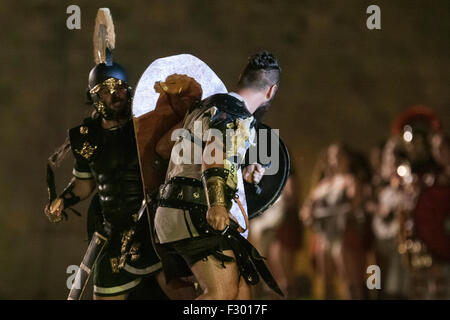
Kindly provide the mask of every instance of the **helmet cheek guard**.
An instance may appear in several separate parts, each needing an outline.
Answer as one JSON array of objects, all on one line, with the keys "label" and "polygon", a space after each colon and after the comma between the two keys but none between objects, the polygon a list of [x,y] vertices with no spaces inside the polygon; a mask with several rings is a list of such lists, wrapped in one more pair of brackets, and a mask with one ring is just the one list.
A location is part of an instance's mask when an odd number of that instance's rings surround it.
[{"label": "helmet cheek guard", "polygon": [[86,88],[86,102],[87,104],[92,105],[93,103],[93,101],[89,88]]}]

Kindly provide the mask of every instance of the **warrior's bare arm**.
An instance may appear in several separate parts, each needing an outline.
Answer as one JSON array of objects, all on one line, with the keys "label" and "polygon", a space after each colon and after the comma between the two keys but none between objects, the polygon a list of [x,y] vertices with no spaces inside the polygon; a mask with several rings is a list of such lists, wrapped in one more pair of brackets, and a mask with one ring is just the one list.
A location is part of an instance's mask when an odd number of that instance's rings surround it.
[{"label": "warrior's bare arm", "polygon": [[[226,207],[225,190],[225,181],[219,177],[214,177],[209,179],[205,179],[204,183],[208,200],[208,209],[206,217],[209,224],[216,230],[224,230],[229,223],[229,215]],[[208,142],[205,148],[205,151],[203,155],[202,168],[202,173],[209,169],[216,168],[224,168],[224,164],[216,161],[204,161],[207,159],[224,159],[225,155],[223,152],[223,142],[218,139],[213,138],[213,140]],[[211,149],[208,147],[215,147]],[[216,154],[218,152],[221,154]]]},{"label": "warrior's bare arm", "polygon": [[70,182],[61,195],[54,200],[50,204],[45,207],[44,211],[47,216],[51,222],[60,222],[62,219],[62,214],[63,210],[74,205],[90,196],[96,185],[94,179],[79,179],[74,177]]}]

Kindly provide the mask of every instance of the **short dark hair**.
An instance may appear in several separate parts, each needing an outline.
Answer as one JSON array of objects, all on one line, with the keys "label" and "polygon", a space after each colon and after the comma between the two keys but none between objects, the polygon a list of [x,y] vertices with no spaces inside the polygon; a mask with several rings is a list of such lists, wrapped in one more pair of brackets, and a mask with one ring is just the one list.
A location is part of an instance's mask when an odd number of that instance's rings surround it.
[{"label": "short dark hair", "polygon": [[247,65],[244,70],[240,76],[238,84],[238,88],[251,88],[260,90],[266,88],[267,86],[278,85],[280,80],[281,67],[280,67],[278,62],[274,55],[266,51],[262,51],[255,54],[250,57]]}]

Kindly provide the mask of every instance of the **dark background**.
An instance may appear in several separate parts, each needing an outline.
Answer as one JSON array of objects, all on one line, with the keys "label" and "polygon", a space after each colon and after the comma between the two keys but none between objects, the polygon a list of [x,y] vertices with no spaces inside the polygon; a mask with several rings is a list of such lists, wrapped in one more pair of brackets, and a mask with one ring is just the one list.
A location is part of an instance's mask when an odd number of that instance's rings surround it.
[{"label": "dark background", "polygon": [[[49,224],[41,210],[46,202],[45,166],[48,156],[64,141],[67,129],[80,123],[90,110],[84,103],[88,72],[93,67],[92,42],[95,15],[99,7],[110,7],[113,16],[117,35],[114,58],[127,68],[133,85],[148,65],[157,57],[190,52],[206,62],[231,90],[249,55],[261,49],[271,50],[280,60],[283,70],[281,87],[265,122],[278,129],[290,149],[302,186],[299,192],[302,196],[307,192],[313,165],[320,150],[333,141],[343,141],[365,152],[389,135],[391,122],[399,112],[414,104],[426,104],[433,108],[441,119],[447,132],[450,125],[450,37],[450,4],[449,0],[417,1],[371,1],[357,0],[335,1],[302,0],[298,1],[179,0],[125,1],[26,1],[1,0],[0,5],[0,141],[1,149],[0,178],[0,299],[65,299],[68,292],[66,285],[66,267],[80,263],[86,244],[85,219],[71,216],[69,222],[56,225]],[[366,28],[366,9],[371,3],[381,6],[382,30],[371,31]],[[66,7],[75,3],[81,7],[81,30],[67,30],[66,25]],[[71,175],[71,160],[67,160],[58,172],[57,187],[60,192]],[[80,205],[79,209],[84,212],[86,205]]]}]

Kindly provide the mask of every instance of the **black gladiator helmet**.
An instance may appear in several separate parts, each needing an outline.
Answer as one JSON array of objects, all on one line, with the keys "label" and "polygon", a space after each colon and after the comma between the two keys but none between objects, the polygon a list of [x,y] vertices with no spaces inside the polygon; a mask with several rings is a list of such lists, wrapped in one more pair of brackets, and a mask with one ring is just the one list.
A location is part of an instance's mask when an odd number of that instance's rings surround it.
[{"label": "black gladiator helmet", "polygon": [[99,90],[106,87],[112,95],[115,92],[117,85],[123,85],[127,87],[128,97],[131,103],[132,89],[128,84],[128,76],[126,70],[119,64],[112,61],[112,55],[107,48],[107,58],[106,63],[99,63],[93,68],[91,70],[89,74],[87,94],[88,100],[93,106],[99,114],[101,116],[106,119],[111,119],[111,115],[109,110],[100,99],[98,95]]},{"label": "black gladiator helmet", "polygon": [[128,76],[126,71],[120,64],[113,62],[112,51],[115,46],[115,39],[114,26],[112,21],[112,17],[108,8],[102,8],[98,10],[94,34],[94,60],[96,64],[91,70],[89,74],[87,94],[88,102],[92,104],[100,116],[106,119],[112,119],[112,112],[100,99],[98,93],[101,89],[106,88],[112,94],[116,91],[117,87],[121,85],[127,88],[130,110],[126,112],[131,114],[131,103],[132,89],[128,83]]},{"label": "black gladiator helmet", "polygon": [[88,82],[89,90],[92,90],[96,86],[111,78],[115,79],[120,80],[125,83],[128,83],[128,77],[127,73],[123,67],[117,63],[111,63],[109,66],[105,63],[100,63],[90,70]]}]

